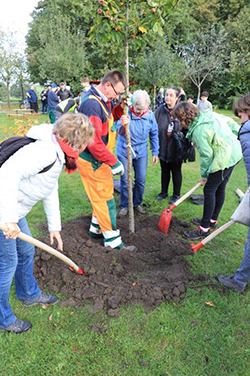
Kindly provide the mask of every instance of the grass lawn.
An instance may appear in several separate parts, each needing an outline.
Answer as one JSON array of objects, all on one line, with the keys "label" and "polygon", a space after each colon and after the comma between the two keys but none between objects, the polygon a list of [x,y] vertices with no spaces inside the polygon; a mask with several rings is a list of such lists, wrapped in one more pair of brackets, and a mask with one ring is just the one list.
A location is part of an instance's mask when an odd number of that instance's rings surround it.
[{"label": "grass lawn", "polygon": [[[20,335],[0,333],[0,352],[1,376],[57,376],[61,375],[84,376],[212,376],[250,376],[250,293],[249,288],[243,296],[230,291],[223,294],[212,288],[208,283],[188,287],[186,299],[180,303],[163,304],[151,312],[147,312],[140,306],[123,307],[121,316],[115,319],[108,317],[105,312],[94,314],[89,313],[87,303],[82,309],[49,307],[45,311],[40,307],[25,308],[15,297],[14,285],[11,290],[10,302],[17,317],[31,321],[34,326],[30,332]],[[187,260],[194,275],[204,273],[211,276],[211,282],[216,274],[232,274],[239,265],[242,259],[247,231],[245,226],[235,224]],[[78,173],[70,175],[62,173],[59,183],[62,221],[68,221],[74,218],[91,213],[91,208],[84,191]],[[228,184],[226,201],[220,216],[220,224],[226,223],[239,203],[235,193],[236,187],[246,191],[247,186],[246,175],[243,162],[239,162]],[[160,214],[167,202],[159,202],[155,199],[160,190],[160,166],[152,167],[150,157],[144,201],[149,214]],[[196,162],[183,165],[183,194],[196,184],[199,178],[199,157]],[[185,221],[191,221],[192,217],[201,215],[202,207],[194,205],[188,199],[174,210],[173,215]],[[38,203],[27,217],[34,236],[39,236],[39,224],[46,222],[42,204]],[[0,139],[5,138],[7,134],[14,134],[17,125],[0,114]],[[94,326],[102,326],[104,333],[89,330]],[[38,121],[46,121],[48,117],[44,116]],[[205,302],[213,302],[214,306],[209,306]],[[116,194],[117,206],[120,198]],[[203,193],[200,187],[197,193]]]}]

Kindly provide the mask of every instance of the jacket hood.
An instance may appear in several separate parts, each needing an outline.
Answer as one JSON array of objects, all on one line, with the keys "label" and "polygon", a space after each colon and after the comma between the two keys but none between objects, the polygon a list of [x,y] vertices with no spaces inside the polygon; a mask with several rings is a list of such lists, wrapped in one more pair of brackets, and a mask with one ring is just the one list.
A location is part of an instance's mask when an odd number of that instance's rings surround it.
[{"label": "jacket hood", "polygon": [[27,136],[35,139],[38,140],[48,141],[52,141],[52,138],[53,124],[49,124],[45,123],[45,124],[36,125],[30,128],[30,129],[27,134]]}]

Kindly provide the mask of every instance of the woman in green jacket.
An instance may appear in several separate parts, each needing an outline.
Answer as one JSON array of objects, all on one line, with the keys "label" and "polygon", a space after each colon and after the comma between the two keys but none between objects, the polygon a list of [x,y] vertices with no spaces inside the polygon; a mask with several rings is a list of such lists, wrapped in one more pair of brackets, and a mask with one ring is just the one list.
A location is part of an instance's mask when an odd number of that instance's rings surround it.
[{"label": "woman in green jacket", "polygon": [[204,200],[203,215],[202,219],[194,218],[192,222],[200,226],[196,229],[191,231],[185,231],[183,235],[185,238],[194,240],[206,237],[210,232],[210,228],[215,229],[218,222],[218,217],[223,205],[225,198],[225,189],[234,167],[240,160],[242,156],[240,143],[237,138],[239,128],[238,124],[228,117],[212,112],[199,112],[198,108],[192,104],[187,102],[182,102],[175,107],[174,112],[174,116],[178,118],[183,128],[188,129],[186,137],[190,139],[195,145],[200,155],[200,168],[201,176],[200,181],[204,188]]}]

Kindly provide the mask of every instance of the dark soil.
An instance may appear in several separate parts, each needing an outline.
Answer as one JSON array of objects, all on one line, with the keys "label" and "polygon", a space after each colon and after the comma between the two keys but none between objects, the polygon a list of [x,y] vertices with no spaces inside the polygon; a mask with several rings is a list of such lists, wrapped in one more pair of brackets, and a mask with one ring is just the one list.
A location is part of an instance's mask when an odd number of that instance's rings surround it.
[{"label": "dark soil", "polygon": [[[136,233],[131,235],[128,230],[128,218],[117,218],[118,227],[121,231],[123,241],[127,244],[132,244],[138,246],[138,253],[133,253],[128,251],[116,250],[103,247],[102,240],[94,240],[89,237],[88,232],[91,217],[82,217],[63,224],[62,235],[64,243],[64,254],[73,260],[86,274],[82,276],[71,272],[65,263],[44,251],[36,249],[35,266],[35,274],[42,289],[46,288],[53,293],[60,293],[65,296],[67,300],[61,300],[60,305],[79,307],[84,305],[87,300],[91,303],[91,312],[98,312],[105,308],[110,316],[117,316],[121,305],[140,304],[150,310],[163,302],[174,301],[179,301],[185,298],[187,284],[191,281],[203,280],[205,276],[194,277],[189,269],[185,256],[193,257],[190,244],[181,237],[182,232],[190,225],[185,222],[181,222],[173,217],[168,235],[163,234],[158,228],[159,216],[144,216],[136,215],[135,220]],[[48,238],[39,240],[46,242]]]}]

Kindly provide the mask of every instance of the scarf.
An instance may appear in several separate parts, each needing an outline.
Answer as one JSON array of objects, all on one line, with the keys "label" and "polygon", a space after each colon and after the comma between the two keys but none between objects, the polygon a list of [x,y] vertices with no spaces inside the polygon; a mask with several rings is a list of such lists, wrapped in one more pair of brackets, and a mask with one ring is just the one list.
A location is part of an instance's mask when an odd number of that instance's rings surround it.
[{"label": "scarf", "polygon": [[135,115],[138,117],[142,117],[144,115],[148,112],[148,108],[145,112],[142,113],[139,113],[139,114],[135,112],[134,107],[129,107],[130,111]]},{"label": "scarf", "polygon": [[70,174],[76,171],[77,171],[77,166],[76,161],[78,158],[78,153],[71,148],[66,142],[58,138],[57,137],[57,142],[58,142],[61,148],[64,153],[65,157],[65,171]]}]

